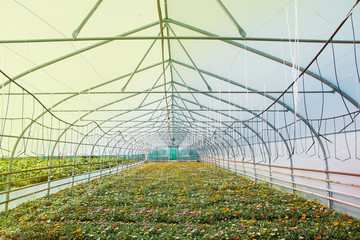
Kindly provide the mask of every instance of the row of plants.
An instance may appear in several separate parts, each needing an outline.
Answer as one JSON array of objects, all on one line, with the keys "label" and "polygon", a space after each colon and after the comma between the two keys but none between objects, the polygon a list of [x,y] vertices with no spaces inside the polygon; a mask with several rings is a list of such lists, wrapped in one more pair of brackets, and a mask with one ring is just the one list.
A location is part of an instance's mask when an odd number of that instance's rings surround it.
[{"label": "row of plants", "polygon": [[[57,179],[79,174],[85,173],[92,171],[114,167],[118,165],[129,164],[138,161],[137,159],[120,157],[122,158],[112,157],[82,156],[75,159],[68,157],[60,157],[52,158],[51,161],[47,158],[17,158],[12,161],[11,188],[15,188],[41,182],[48,181],[48,179]],[[9,159],[0,159],[0,191],[4,191],[7,183]],[[49,170],[49,164],[51,167]]]},{"label": "row of plants", "polygon": [[0,213],[0,239],[192,239],[356,239],[360,239],[359,219],[332,210],[318,202],[280,191],[263,184],[259,184],[230,172],[202,163],[157,162],[145,164],[118,174],[108,176],[66,189],[48,197],[25,203],[14,209]]}]

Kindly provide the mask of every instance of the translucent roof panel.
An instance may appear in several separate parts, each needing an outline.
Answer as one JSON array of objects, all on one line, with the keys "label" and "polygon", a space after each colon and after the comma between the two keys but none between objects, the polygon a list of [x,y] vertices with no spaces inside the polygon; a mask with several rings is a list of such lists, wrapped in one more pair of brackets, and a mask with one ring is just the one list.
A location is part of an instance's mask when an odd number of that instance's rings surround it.
[{"label": "translucent roof panel", "polygon": [[[333,141],[326,135],[355,131],[351,138],[356,140],[359,105],[359,60],[360,16],[355,1],[288,1],[183,0],[139,1],[96,0],[88,1],[3,0],[0,12],[1,37],[0,42],[0,66],[2,73],[0,77],[1,145],[1,156],[60,155],[59,144],[69,143],[68,155],[89,154],[96,149],[107,148],[146,153],[156,146],[168,146],[198,149],[201,154],[208,152],[208,146],[219,148],[239,148],[237,152],[247,154],[252,145],[259,145],[259,155],[264,148],[274,149],[273,142],[291,146],[290,155],[305,147],[295,139],[312,139],[306,145],[310,149],[316,141],[316,152],[325,159],[335,152],[326,145]],[[49,146],[38,153],[26,147],[23,143],[45,140]]]}]

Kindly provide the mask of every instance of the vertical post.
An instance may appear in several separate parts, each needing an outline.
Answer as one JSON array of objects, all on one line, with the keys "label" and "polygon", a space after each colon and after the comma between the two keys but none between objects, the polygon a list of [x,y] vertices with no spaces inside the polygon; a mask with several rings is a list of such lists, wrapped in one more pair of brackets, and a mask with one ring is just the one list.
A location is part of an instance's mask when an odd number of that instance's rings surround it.
[{"label": "vertical post", "polygon": [[102,168],[103,162],[103,158],[104,157],[100,156],[100,179],[102,176]]},{"label": "vertical post", "polygon": [[88,160],[88,182],[90,182],[91,178],[91,158],[89,155]]},{"label": "vertical post", "polygon": [[74,186],[75,178],[75,168],[76,160],[76,156],[73,156],[73,161],[72,166],[73,164],[72,169],[72,181],[71,186],[73,187]]},{"label": "vertical post", "polygon": [[11,180],[12,170],[13,157],[11,156],[9,160],[8,169],[7,181],[6,188],[6,196],[5,211],[9,210],[8,209],[9,202],[10,198],[11,184],[12,178]]},{"label": "vertical post", "polygon": [[117,155],[116,158],[116,165],[117,169],[116,167],[116,173],[120,172],[119,171],[118,168],[119,170],[119,166],[118,163],[119,165],[118,159],[119,161],[119,155]]},{"label": "vertical post", "polygon": [[230,168],[230,159],[231,161],[230,156],[230,148],[228,148],[228,170],[232,170]]},{"label": "vertical post", "polygon": [[295,184],[294,173],[293,159],[291,155],[289,156],[290,158],[290,166],[291,176],[292,188],[292,192],[294,195],[296,191],[295,190],[295,186],[296,188]]},{"label": "vertical post", "polygon": [[270,158],[269,161],[269,179],[270,187],[274,186],[273,185],[272,182],[272,168],[271,163],[272,165],[271,160]]},{"label": "vertical post", "polygon": [[[330,199],[332,196],[333,195],[331,191],[331,185],[329,181],[326,181],[327,189],[328,203],[328,207],[332,209],[333,207],[333,201]],[[326,179],[326,180],[330,180],[330,176],[328,171],[329,171],[328,159],[326,156],[324,160],[325,162]],[[335,137],[336,139],[336,136]]]},{"label": "vertical post", "polygon": [[50,195],[51,179],[52,174],[51,170],[52,164],[52,156],[49,156],[48,169],[48,177],[47,192],[47,197],[51,196]]},{"label": "vertical post", "polygon": [[245,156],[243,156],[242,161],[243,165],[242,163],[243,167],[243,175],[245,175],[245,171],[246,173],[245,168],[245,161],[244,163]]},{"label": "vertical post", "polygon": [[109,174],[111,174],[112,170],[111,172],[112,164],[112,155],[109,155]]}]

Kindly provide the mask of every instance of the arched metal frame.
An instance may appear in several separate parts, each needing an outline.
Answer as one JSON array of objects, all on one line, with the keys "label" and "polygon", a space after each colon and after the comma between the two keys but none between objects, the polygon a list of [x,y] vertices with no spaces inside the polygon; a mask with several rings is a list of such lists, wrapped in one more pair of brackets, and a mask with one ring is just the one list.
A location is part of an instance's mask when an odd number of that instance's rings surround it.
[{"label": "arched metal frame", "polygon": [[[157,88],[168,85],[174,89],[176,85],[187,88],[189,92],[198,90],[190,87],[183,81],[181,76],[176,69],[175,64],[177,64],[197,72],[206,84],[205,75],[209,76],[260,95],[266,98],[276,102],[293,114],[302,122],[306,125],[319,144],[325,161],[325,171],[328,171],[328,156],[321,136],[307,119],[285,102],[275,98],[269,94],[259,91],[226,78],[198,68],[179,39],[176,39],[191,62],[192,66],[176,60],[171,57],[170,39],[168,38],[169,60],[164,61],[170,69],[171,77],[174,70],[178,75],[183,83],[175,82],[172,76],[170,82],[155,87],[156,82],[153,87],[147,91],[152,91]],[[217,35],[184,23],[175,20],[168,17],[166,8],[166,14],[165,18],[158,21],[116,36],[114,39],[105,40],[49,61],[31,68],[15,76],[10,80],[4,82],[0,87],[2,88],[15,81],[33,72],[80,54],[103,45],[121,38],[150,28],[163,23],[162,29],[166,29],[168,37],[170,29],[176,37],[170,23],[208,37],[218,37]],[[104,154],[108,148],[113,148],[110,152],[114,151],[116,146],[123,140],[125,141],[119,149],[125,145],[124,150],[128,152],[128,155],[147,151],[142,147],[149,137],[140,135],[137,142],[135,139],[132,141],[123,139],[119,140],[112,146],[109,145],[122,133],[115,134],[115,137],[111,139],[103,146],[98,146],[98,144],[122,124],[115,125],[107,131],[101,130],[101,125],[126,113],[121,113],[104,120],[100,123],[96,122],[94,127],[87,132],[78,143],[73,157],[74,163],[79,149],[83,142],[90,134],[98,129],[103,132],[93,144],[90,155],[90,159],[97,147],[103,147],[102,152]],[[130,77],[124,86],[124,90],[134,74],[162,65],[162,63],[154,64],[141,69],[140,66],[158,39],[154,38],[152,44],[143,57],[133,72],[89,88],[67,97],[54,104],[33,119],[22,131],[14,144],[9,162],[8,171],[12,172],[12,164],[17,149],[20,142],[24,137],[26,132],[30,130],[31,126],[47,114],[63,103],[75,97],[95,89],[125,78]],[[216,142],[212,143],[207,137],[201,136],[198,148],[207,154],[221,155],[230,159],[230,153],[224,149],[230,149],[235,159],[237,155],[234,150],[232,144],[224,137],[215,135],[211,138]],[[132,95],[106,104],[90,111],[68,125],[58,137],[53,146],[48,160],[51,167],[56,148],[68,131],[79,126],[75,125],[92,113],[109,106],[129,98],[136,96],[141,93],[136,93]],[[289,154],[291,167],[293,166],[291,150],[284,136],[277,130],[273,124],[261,116],[257,116],[255,112],[242,106],[218,97],[208,93],[201,94],[246,111],[270,127],[275,133],[279,135]],[[319,81],[335,91],[359,110],[360,105],[359,102],[330,81],[302,66],[298,66],[300,70],[314,79]],[[288,67],[293,67],[293,63],[284,60],[251,47],[246,46],[233,40],[219,38],[218,40],[244,50],[268,59]],[[268,156],[269,163],[271,164],[271,152],[268,144],[259,133],[246,122],[235,118],[233,122],[238,122],[254,133],[263,145]],[[174,102],[175,97],[180,99],[186,107],[185,101],[199,105],[201,109],[205,108],[210,109],[205,106],[201,105],[192,93],[195,102],[173,94],[169,98]],[[255,154],[250,142],[238,131],[234,129],[237,135],[248,144],[253,156],[253,160],[255,164]],[[226,136],[233,141],[244,156],[246,152],[236,140],[236,138],[225,132]],[[159,102],[159,106],[165,98],[143,105],[145,99],[135,111],[149,105]],[[194,111],[191,111],[185,107],[182,112],[188,112],[193,120],[197,120],[192,115],[196,114],[205,117],[207,117]],[[222,125],[229,129],[233,126],[222,122]],[[230,116],[218,111],[213,111],[220,115]],[[183,118],[188,119],[186,114],[182,113]],[[11,182],[11,175],[8,175],[8,182]],[[9,194],[6,194],[6,200],[9,200]],[[138,116],[133,119],[141,118],[143,116]],[[6,190],[10,190],[9,183]],[[139,122],[138,126],[144,125]],[[175,136],[186,136],[181,134]]]}]

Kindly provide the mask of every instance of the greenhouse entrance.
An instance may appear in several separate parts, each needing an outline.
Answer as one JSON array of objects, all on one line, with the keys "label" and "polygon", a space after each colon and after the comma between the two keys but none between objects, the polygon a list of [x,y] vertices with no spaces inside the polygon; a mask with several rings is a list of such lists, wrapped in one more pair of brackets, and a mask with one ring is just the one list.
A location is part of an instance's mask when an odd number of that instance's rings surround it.
[{"label": "greenhouse entrance", "polygon": [[178,160],[177,155],[178,148],[175,147],[171,147],[170,150],[170,160]]},{"label": "greenhouse entrance", "polygon": [[[355,224],[360,214],[360,1],[318,0],[256,0],[250,1],[228,0],[140,0],[134,1],[98,0],[84,1],[8,0],[1,3],[0,20],[2,24],[0,40],[0,213],[0,239],[24,239],[26,234],[17,236],[17,224],[45,230],[32,238],[49,239],[103,239],[103,235],[90,236],[90,232],[96,229],[116,240],[116,232],[134,233],[124,238],[149,238],[139,232],[155,233],[160,238],[167,238],[173,229],[175,235],[183,230],[187,235],[178,238],[258,238],[289,238],[291,230],[298,238],[313,239],[333,238],[336,230],[340,239],[348,239],[360,230]],[[20,216],[16,213],[20,204],[38,215],[27,212]],[[246,226],[251,225],[259,232],[252,233]],[[313,235],[301,236],[298,229]],[[282,214],[276,215],[273,210],[279,208]],[[66,219],[68,226],[64,230],[62,222]],[[252,221],[264,227],[258,229]]]},{"label": "greenhouse entrance", "polygon": [[150,151],[147,157],[147,160],[152,161],[158,161],[177,160],[181,161],[186,160],[199,160],[200,158],[198,150],[193,148],[187,149],[182,149],[180,150],[176,147],[169,147],[167,148],[160,148],[154,149]]}]

